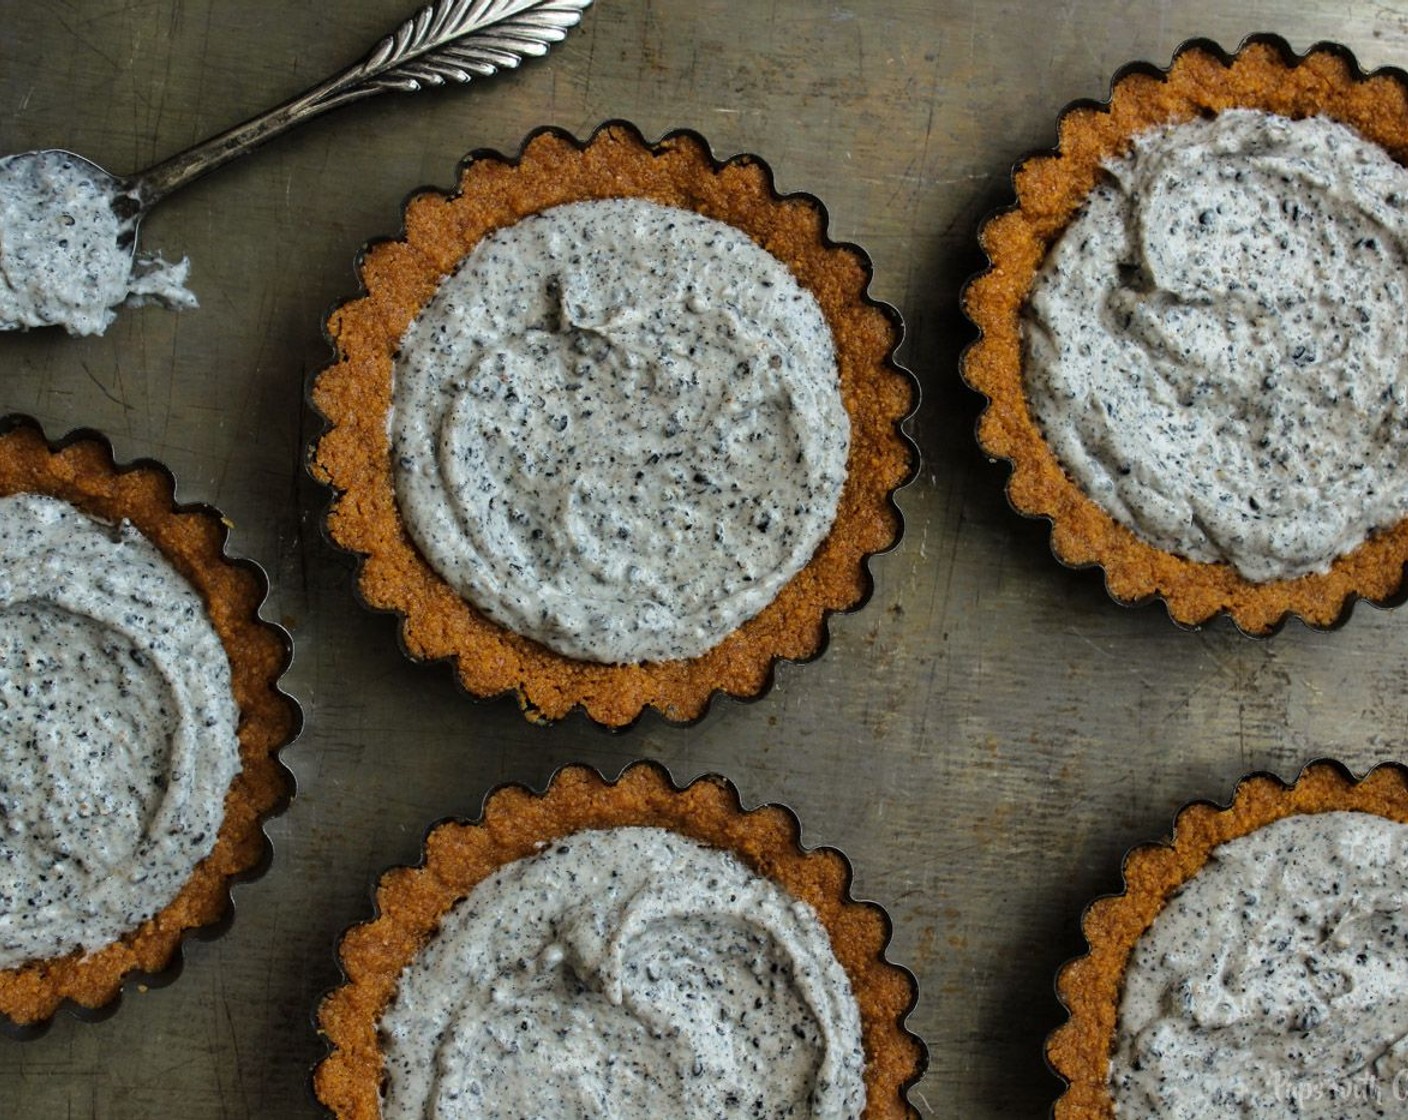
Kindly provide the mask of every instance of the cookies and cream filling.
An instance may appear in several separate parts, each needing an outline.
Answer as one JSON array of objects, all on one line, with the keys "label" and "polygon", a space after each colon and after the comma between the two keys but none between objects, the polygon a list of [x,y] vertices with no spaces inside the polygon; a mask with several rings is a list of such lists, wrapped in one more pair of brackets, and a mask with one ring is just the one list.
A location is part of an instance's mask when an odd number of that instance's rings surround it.
[{"label": "cookies and cream filling", "polygon": [[855,1118],[865,1105],[860,1015],[847,978],[813,909],[722,851],[708,848],[669,830],[630,827],[578,833],[545,845],[539,854],[501,867],[443,917],[435,934],[400,975],[395,995],[378,1024],[386,1074],[383,1120],[609,1116],[624,1120],[699,1120],[727,1115],[762,1120]]},{"label": "cookies and cream filling", "polygon": [[119,306],[153,302],[176,308],[196,307],[196,298],[185,286],[189,261],[171,264],[158,257],[132,252],[135,228],[116,213],[120,183],[89,162],[59,149],[18,154],[0,159],[0,331],[62,325],[72,335],[102,334],[114,319]]},{"label": "cookies and cream filling", "polygon": [[1029,406],[1059,462],[1089,496],[1115,518],[1157,547],[1199,561],[1228,563],[1253,582],[1326,571],[1332,562],[1408,511],[1408,170],[1346,126],[1324,118],[1293,120],[1259,111],[1230,109],[1212,117],[1161,127],[1135,137],[1127,153],[1106,163],[1103,178],[1047,255],[1023,309],[1024,367]]},{"label": "cookies and cream filling", "polygon": [[1359,811],[1289,816],[1215,848],[1206,864],[1169,900],[1131,952],[1125,977],[1108,1080],[1119,1119],[1200,1120],[1209,1116],[1353,1120],[1399,1114],[1408,1086],[1408,825]]},{"label": "cookies and cream filling", "polygon": [[782,263],[737,229],[693,212],[623,197],[568,204],[537,213],[482,239],[443,283],[403,337],[395,363],[390,442],[398,508],[409,535],[439,575],[492,620],[570,657],[613,664],[673,660],[702,655],[769,604],[810,559],[833,524],[846,474],[850,428],[840,391],[834,343],[820,305]]},{"label": "cookies and cream filling", "polygon": [[100,948],[136,928],[169,904],[216,842],[228,789],[241,765],[229,659],[198,594],[154,545],[129,524],[105,525],[55,497],[22,494],[0,498],[0,968]]}]

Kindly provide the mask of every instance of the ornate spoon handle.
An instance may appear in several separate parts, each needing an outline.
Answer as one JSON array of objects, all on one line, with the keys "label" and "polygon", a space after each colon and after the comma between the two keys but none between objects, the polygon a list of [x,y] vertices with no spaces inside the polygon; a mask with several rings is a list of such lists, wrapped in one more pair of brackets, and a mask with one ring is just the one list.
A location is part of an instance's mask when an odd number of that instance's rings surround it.
[{"label": "ornate spoon handle", "polygon": [[171,192],[299,124],[330,109],[387,90],[411,92],[448,82],[466,83],[518,65],[527,56],[541,56],[576,24],[593,0],[435,0],[377,44],[361,62],[264,113],[189,148],[124,181],[123,194],[132,200],[134,218]]}]

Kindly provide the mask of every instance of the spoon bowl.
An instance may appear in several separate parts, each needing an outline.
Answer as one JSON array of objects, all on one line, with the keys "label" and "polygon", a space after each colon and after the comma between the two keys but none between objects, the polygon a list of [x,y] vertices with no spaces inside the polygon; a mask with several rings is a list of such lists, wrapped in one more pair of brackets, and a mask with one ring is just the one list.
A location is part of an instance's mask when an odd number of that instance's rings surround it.
[{"label": "spoon bowl", "polygon": [[125,183],[84,157],[63,149],[42,149],[0,159],[0,328],[24,329],[58,322],[75,334],[100,333],[113,318],[112,308],[134,295],[161,296],[148,282],[163,269],[177,284],[167,292],[175,303],[191,302],[174,294],[185,274],[181,265],[178,278],[164,262],[141,262],[135,256],[138,210],[125,190]]}]

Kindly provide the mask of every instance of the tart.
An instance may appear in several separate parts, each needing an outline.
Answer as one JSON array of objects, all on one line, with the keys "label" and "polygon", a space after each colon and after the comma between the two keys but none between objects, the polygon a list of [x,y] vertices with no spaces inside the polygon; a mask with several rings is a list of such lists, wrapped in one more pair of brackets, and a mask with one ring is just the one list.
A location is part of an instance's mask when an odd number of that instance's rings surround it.
[{"label": "tart", "polygon": [[[449,1026],[398,1005],[427,984],[413,969],[471,921],[490,926],[526,957],[504,977],[453,942],[457,964],[443,983],[455,989],[444,998],[514,1009],[512,1029],[530,1034],[508,1050],[543,1072],[529,1083],[554,1077],[554,1069],[587,1070],[550,1093],[563,1108],[584,1082],[611,1082],[613,1092],[631,1093],[637,1076],[649,1081],[670,1061],[637,1062],[619,1050],[632,1075],[596,1075],[599,1039],[630,1036],[619,1023],[624,1012],[671,1015],[701,1001],[711,1024],[721,988],[747,989],[740,1023],[752,1018],[754,1043],[739,1039],[741,1057],[774,1044],[765,1022],[799,976],[826,972],[816,957],[806,969],[767,964],[770,935],[747,938],[715,963],[736,971],[727,985],[698,980],[716,926],[753,929],[743,918],[711,924],[713,907],[685,935],[693,947],[650,957],[644,947],[652,938],[676,936],[662,919],[684,910],[671,881],[637,891],[633,879],[625,924],[601,923],[594,914],[558,913],[556,904],[510,905],[502,891],[504,881],[536,872],[559,884],[565,875],[539,862],[573,858],[571,848],[621,837],[666,837],[666,844],[731,864],[719,903],[726,911],[729,895],[743,895],[748,916],[775,907],[821,931],[850,988],[850,1015],[858,1017],[865,1118],[915,1116],[904,1091],[923,1072],[924,1046],[902,1025],[917,996],[912,974],[884,959],[891,925],[879,907],[850,899],[848,861],[834,849],[803,850],[795,816],[777,805],[744,812],[730,783],[710,775],[679,789],[659,765],[638,762],[611,783],[584,766],[561,769],[541,795],[513,785],[491,793],[478,822],[444,821],[429,832],[420,866],[392,870],[383,877],[376,894],[377,917],[346,932],[339,948],[345,983],[324,998],[317,1018],[331,1049],[314,1074],[316,1096],[338,1117],[371,1120],[399,1096],[413,1066],[394,1050],[401,1029],[393,1019],[410,1015],[423,1050],[430,1050],[451,1090],[497,1100],[510,1093],[506,1072],[463,1072],[462,1065],[479,1060],[478,1046],[456,1049],[457,1021]],[[600,859],[571,873],[570,903],[639,873],[649,858],[630,851],[610,872]],[[706,1054],[695,1050],[672,1087],[708,1073],[710,1092],[728,1087],[749,1110],[766,1088],[749,1080],[727,1085]],[[519,1001],[518,981],[538,986],[545,976],[571,994],[567,1008],[553,1010]],[[787,1051],[817,1044],[809,1015],[787,1019],[775,1079],[783,1082]],[[492,995],[464,996],[456,985],[483,972]],[[674,985],[672,997],[639,1002],[646,982]],[[660,864],[681,882],[693,878],[678,852]],[[655,1025],[647,1031],[656,1042],[689,1035],[688,1024],[677,1031]],[[498,1036],[476,1009],[468,1034]],[[549,925],[547,946],[525,932],[533,923]],[[566,1049],[578,1033],[589,1041],[586,1057]],[[615,972],[597,965],[613,953],[621,955]],[[683,961],[682,976],[660,977],[652,960],[665,973]],[[840,1091],[841,1076],[816,1092]],[[734,873],[753,881],[736,886]],[[835,1069],[831,1054],[820,1068]]]},{"label": "tart", "polygon": [[118,466],[105,439],[91,432],[76,432],[52,444],[32,420],[11,416],[0,423],[0,552],[7,637],[0,645],[0,690],[5,696],[5,873],[0,911],[0,1017],[18,1028],[37,1029],[64,1003],[83,1012],[114,1011],[124,980],[135,973],[153,981],[174,977],[184,936],[212,931],[229,910],[231,884],[258,871],[268,854],[261,822],[285,803],[293,784],[276,756],[300,728],[300,709],[277,685],[292,653],[286,633],[258,617],[268,583],[254,563],[224,554],[228,524],[210,507],[176,504],[171,473],[150,460]]},{"label": "tart", "polygon": [[[616,121],[582,142],[551,128],[532,135],[516,159],[478,152],[462,166],[457,193],[421,192],[407,201],[401,238],[369,246],[359,263],[364,295],[334,310],[326,325],[337,359],[314,378],[310,398],[327,423],[310,452],[310,472],[335,492],[324,524],[333,543],[360,558],[358,589],[367,606],[398,613],[403,647],[416,660],[452,659],[461,685],[475,697],[514,692],[530,719],[556,720],[578,705],[603,726],[624,727],[649,706],[680,723],[702,717],[714,692],[754,698],[767,688],[776,661],[810,659],[824,648],[826,615],[859,606],[869,593],[867,557],[894,545],[901,528],[891,494],[914,473],[915,451],[898,426],[915,405],[916,385],[892,360],[901,332],[897,313],[867,296],[870,266],[860,250],[828,241],[822,205],[806,195],[777,196],[767,166],[747,155],[719,164],[696,135],[678,131],[651,145],[631,126]],[[672,627],[697,610],[709,615],[706,637],[612,644],[610,634]],[[752,315],[805,304],[813,318],[774,329]],[[471,356],[443,359],[427,347],[447,335],[464,337]],[[431,486],[441,504],[422,519],[410,486]],[[792,536],[794,512],[813,536],[799,545]],[[780,550],[760,560],[748,550],[763,540]],[[526,307],[527,324],[506,326],[508,312]],[[826,373],[793,372],[825,364],[822,348],[835,351]],[[527,337],[520,354],[499,336]],[[716,601],[743,605],[714,617]],[[685,399],[702,384],[703,405]],[[814,414],[795,402],[822,401]]]},{"label": "tart", "polygon": [[[1396,290],[1398,242],[1371,236],[1356,238],[1338,273],[1325,263],[1342,255],[1332,237],[1350,223],[1317,211],[1323,194],[1296,195],[1317,174],[1296,162],[1308,144],[1357,145],[1367,154],[1333,155],[1333,165],[1377,164],[1373,174],[1399,175],[1408,150],[1408,87],[1397,70],[1364,75],[1344,48],[1321,44],[1300,57],[1274,36],[1255,36],[1231,56],[1205,40],[1183,46],[1165,71],[1137,64],[1116,75],[1108,103],[1078,103],[1062,113],[1055,152],[1028,157],[1014,170],[1016,205],[987,219],[979,236],[990,265],[965,288],[964,310],[982,334],[963,356],[963,376],[990,401],[977,425],[980,446],[1012,465],[1006,493],[1016,511],[1050,520],[1052,550],[1068,566],[1101,566],[1110,596],[1126,605],[1162,599],[1176,624],[1196,627],[1223,613],[1248,635],[1269,635],[1293,615],[1321,629],[1341,623],[1358,597],[1383,606],[1402,601],[1408,533],[1402,502],[1380,510],[1371,505],[1401,464],[1397,449],[1376,434],[1397,429],[1401,386],[1389,369],[1382,385],[1357,380],[1364,364],[1357,352],[1341,353],[1343,338],[1400,328],[1401,308],[1379,306],[1349,327],[1330,308],[1327,275],[1350,286],[1374,283],[1368,257]],[[1091,223],[1108,212],[1125,223],[1095,301],[1054,328],[1048,311],[1054,287],[1072,291],[1073,260],[1088,247]],[[1227,132],[1244,125],[1257,145],[1282,144],[1252,172],[1291,194],[1258,203],[1240,180],[1219,185]],[[1396,227],[1403,219],[1395,187],[1353,205],[1353,218]],[[1059,388],[1067,412],[1054,417],[1043,397],[1050,367],[1059,359],[1090,389]],[[1359,529],[1314,556],[1286,538],[1313,537],[1340,518]],[[1201,528],[1228,511],[1235,545],[1207,544]],[[1130,443],[1166,431],[1185,441],[1130,458]],[[1225,360],[1219,350],[1235,328],[1252,341]],[[1104,390],[1143,393],[1146,405],[1134,410]],[[1232,304],[1258,307],[1221,334]],[[1112,342],[1092,351],[1081,336],[1098,326]],[[1306,255],[1302,230],[1330,239]],[[1285,257],[1262,251],[1278,240]],[[1373,479],[1359,485],[1368,458]],[[1313,401],[1292,407],[1296,391]],[[1260,204],[1264,213],[1235,224]],[[1186,292],[1167,276],[1188,278]],[[1205,206],[1208,189],[1225,190]],[[1147,168],[1165,177],[1141,179]]]},{"label": "tart", "polygon": [[1356,1093],[1366,1112],[1333,1112],[1333,1116],[1375,1115],[1374,1092],[1389,1100],[1402,1059],[1393,1052],[1394,1024],[1408,1015],[1408,985],[1393,975],[1401,970],[1402,855],[1408,848],[1408,770],[1385,763],[1358,780],[1337,762],[1316,761],[1289,786],[1267,773],[1244,778],[1227,808],[1199,801],[1178,813],[1170,841],[1134,849],[1124,861],[1122,893],[1093,902],[1082,921],[1089,952],[1061,969],[1056,990],[1070,1017],[1047,1041],[1047,1060],[1068,1085],[1053,1111],[1057,1120],[1153,1115],[1201,1115],[1224,1108],[1248,1115],[1285,1115],[1301,1106],[1306,1116]]}]

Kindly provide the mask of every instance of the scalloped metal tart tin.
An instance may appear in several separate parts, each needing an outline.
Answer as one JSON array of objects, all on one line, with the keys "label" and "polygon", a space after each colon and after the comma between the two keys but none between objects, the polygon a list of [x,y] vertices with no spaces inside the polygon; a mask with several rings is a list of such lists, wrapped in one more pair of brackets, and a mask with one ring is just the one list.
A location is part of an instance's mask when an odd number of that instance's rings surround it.
[{"label": "scalloped metal tart tin", "polygon": [[385,1073],[377,1025],[395,993],[401,971],[435,935],[442,916],[501,866],[537,853],[546,844],[580,831],[642,825],[676,831],[707,846],[723,849],[815,910],[854,992],[861,1014],[867,1120],[917,1116],[904,1092],[922,1073],[928,1057],[922,1043],[903,1025],[918,996],[913,975],[884,957],[891,934],[890,919],[879,906],[850,897],[850,862],[835,848],[802,849],[797,818],[783,806],[769,805],[745,811],[732,784],[717,775],[704,776],[680,789],[661,765],[639,761],[611,782],[584,765],[560,769],[542,794],[512,784],[491,792],[477,821],[443,820],[428,832],[420,865],[387,871],[376,889],[376,917],[345,932],[338,949],[345,982],[322,1001],[317,1020],[331,1050],[314,1072],[316,1097],[342,1120],[376,1120]]},{"label": "scalloped metal tart tin", "polygon": [[984,450],[1012,465],[1006,494],[1018,513],[1050,520],[1052,552],[1067,566],[1101,566],[1109,595],[1126,606],[1161,598],[1175,623],[1194,627],[1225,613],[1248,635],[1270,635],[1292,615],[1315,627],[1328,628],[1343,622],[1358,597],[1383,607],[1404,601],[1404,565],[1408,558],[1408,520],[1379,530],[1360,546],[1337,559],[1326,573],[1255,583],[1243,578],[1229,564],[1197,562],[1157,548],[1113,519],[1071,480],[1047,445],[1025,399],[1020,314],[1043,259],[1100,178],[1102,162],[1126,152],[1132,137],[1151,128],[1237,108],[1254,108],[1292,118],[1321,114],[1351,126],[1402,164],[1408,157],[1408,78],[1398,69],[1363,74],[1348,49],[1323,43],[1298,56],[1277,36],[1251,36],[1232,56],[1205,39],[1182,45],[1166,70],[1135,63],[1116,74],[1107,103],[1077,102],[1060,114],[1057,149],[1024,158],[1012,172],[1017,204],[986,219],[979,236],[990,265],[966,286],[962,307],[981,333],[962,358],[963,377],[990,401],[978,422],[977,439]]},{"label": "scalloped metal tart tin", "polygon": [[[810,195],[777,195],[768,167],[751,155],[718,163],[700,136],[678,131],[650,144],[628,123],[611,121],[583,142],[552,128],[533,133],[516,159],[481,151],[465,160],[454,195],[424,190],[407,200],[401,238],[367,246],[358,269],[365,294],[334,309],[325,326],[337,359],[315,376],[310,397],[327,426],[310,451],[310,473],[335,492],[324,523],[333,543],[361,559],[356,584],[366,606],[399,614],[402,648],[417,660],[452,659],[462,687],[479,698],[514,692],[530,719],[557,720],[579,705],[596,723],[624,727],[651,706],[678,723],[701,718],[715,691],[752,699],[768,689],[776,661],[814,658],[825,646],[827,614],[860,606],[870,593],[867,557],[894,546],[902,529],[892,493],[915,474],[917,454],[898,426],[916,404],[917,384],[893,359],[902,331],[897,312],[867,295],[871,266],[860,249],[828,240],[824,208]],[[817,298],[836,344],[842,396],[852,429],[847,478],[834,525],[809,562],[764,609],[699,658],[607,666],[566,657],[488,620],[436,574],[407,536],[395,504],[387,429],[395,352],[406,329],[446,275],[486,235],[557,204],[604,198],[637,198],[696,211],[742,230],[781,262]]]},{"label": "scalloped metal tart tin", "polygon": [[1081,926],[1090,952],[1064,965],[1057,977],[1057,993],[1070,1018],[1047,1039],[1046,1052],[1049,1065],[1067,1084],[1053,1111],[1056,1120],[1110,1120],[1116,1113],[1109,1082],[1110,1059],[1116,1045],[1118,1016],[1126,970],[1135,946],[1173,896],[1205,866],[1216,847],[1290,816],[1354,810],[1408,824],[1408,770],[1391,762],[1378,766],[1360,780],[1333,759],[1311,762],[1289,786],[1271,774],[1257,773],[1241,779],[1226,807],[1199,800],[1186,806],[1177,814],[1169,841],[1133,848],[1123,862],[1123,890],[1117,895],[1100,898],[1087,907]]},{"label": "scalloped metal tart tin", "polygon": [[174,479],[168,469],[150,460],[117,465],[109,442],[95,431],[76,431],[55,442],[48,441],[37,423],[23,416],[0,419],[0,494],[39,493],[62,499],[103,522],[131,522],[199,593],[229,659],[238,714],[240,768],[226,796],[224,818],[214,847],[167,907],[116,941],[97,951],[32,962],[0,972],[0,1020],[19,1033],[35,1033],[63,1005],[88,1018],[114,1010],[126,980],[135,975],[150,983],[164,983],[179,971],[181,943],[188,934],[211,936],[222,931],[232,908],[232,883],[257,875],[267,862],[268,846],[262,821],[282,808],[293,792],[292,777],[277,759],[278,752],[295,738],[301,726],[301,709],[278,685],[293,649],[286,633],[257,614],[269,590],[266,577],[257,564],[225,554],[228,525],[213,507],[176,503]]}]

